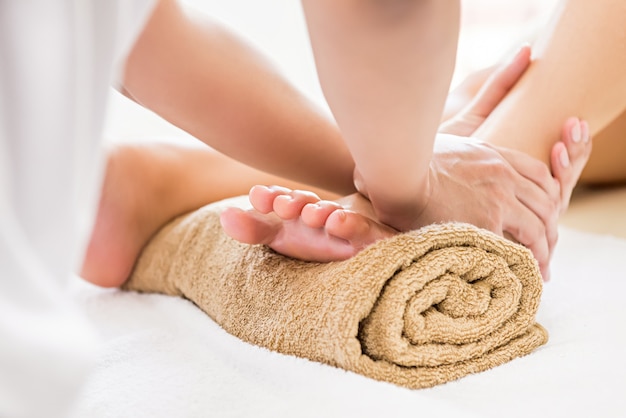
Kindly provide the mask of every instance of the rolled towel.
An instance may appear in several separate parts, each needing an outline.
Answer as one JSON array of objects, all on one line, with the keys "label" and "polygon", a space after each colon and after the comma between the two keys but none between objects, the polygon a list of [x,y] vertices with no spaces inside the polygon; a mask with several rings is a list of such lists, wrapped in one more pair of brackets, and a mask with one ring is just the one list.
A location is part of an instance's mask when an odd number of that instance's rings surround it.
[{"label": "rolled towel", "polygon": [[346,261],[325,263],[305,262],[279,255],[265,246],[241,244],[225,235],[220,225],[219,214],[223,208],[239,201],[224,201],[203,208],[169,223],[146,246],[125,289],[156,292],[188,298],[231,334],[243,340],[275,351],[324,363],[380,380],[411,388],[430,387],[499,365],[530,352],[547,341],[547,332],[534,321],[543,286],[536,261],[526,248],[469,225],[455,223],[434,225],[377,242]]}]

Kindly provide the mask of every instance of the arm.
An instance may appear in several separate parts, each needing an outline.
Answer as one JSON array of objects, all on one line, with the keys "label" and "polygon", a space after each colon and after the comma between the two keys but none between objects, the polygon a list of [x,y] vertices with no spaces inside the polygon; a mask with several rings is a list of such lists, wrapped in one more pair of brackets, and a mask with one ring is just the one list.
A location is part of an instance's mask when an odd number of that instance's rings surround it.
[{"label": "arm", "polygon": [[215,23],[183,9],[173,0],[161,0],[136,43],[127,60],[123,85],[125,93],[144,106],[223,153],[255,168],[342,194],[353,192],[352,174],[354,163],[334,123],[327,118],[294,88],[290,85],[260,56],[236,37]]},{"label": "arm", "polygon": [[414,1],[397,0],[383,1],[367,1],[303,0],[303,4],[322,88],[354,160],[370,199],[380,220],[398,229],[405,230],[412,227],[415,214],[420,212],[428,198],[429,188],[428,166],[432,156],[433,144],[449,85],[454,65],[459,22],[459,1],[424,0]]}]

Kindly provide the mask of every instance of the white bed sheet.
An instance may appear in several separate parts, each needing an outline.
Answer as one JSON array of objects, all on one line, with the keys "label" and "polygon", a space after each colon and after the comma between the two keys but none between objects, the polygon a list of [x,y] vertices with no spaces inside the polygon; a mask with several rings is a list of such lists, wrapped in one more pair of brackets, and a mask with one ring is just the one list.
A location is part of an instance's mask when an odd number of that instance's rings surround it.
[{"label": "white bed sheet", "polygon": [[74,291],[77,300],[102,334],[104,342],[98,365],[80,398],[75,416],[96,418],[113,417],[383,417],[434,414],[438,417],[529,417],[626,417],[626,362],[623,351],[626,344],[626,240],[563,229],[553,262],[553,280],[545,286],[538,319],[550,332],[549,343],[530,355],[491,370],[430,389],[413,391],[305,360],[275,353],[245,343],[229,335],[190,302],[178,298],[99,289],[77,281]]}]

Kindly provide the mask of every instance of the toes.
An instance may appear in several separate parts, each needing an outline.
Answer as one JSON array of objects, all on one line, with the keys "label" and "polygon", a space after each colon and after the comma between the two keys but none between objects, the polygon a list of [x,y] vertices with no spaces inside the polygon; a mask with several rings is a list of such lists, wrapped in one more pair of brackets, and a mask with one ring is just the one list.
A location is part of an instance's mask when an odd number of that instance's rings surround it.
[{"label": "toes", "polygon": [[360,249],[379,240],[390,237],[398,233],[391,228],[376,222],[358,213],[347,210],[335,210],[329,215],[325,225],[327,233],[350,242],[355,248]]},{"label": "toes", "polygon": [[319,196],[312,192],[291,189],[279,186],[270,186],[256,185],[249,191],[249,199],[252,205],[259,213],[266,214],[274,212],[283,219],[293,219],[298,217],[306,204],[320,202]]},{"label": "toes", "polygon": [[259,212],[265,214],[272,212],[275,199],[279,196],[283,195],[287,195],[292,192],[290,189],[278,186],[269,186],[257,185],[252,187],[249,193],[249,199],[253,207]]},{"label": "toes", "polygon": [[295,190],[288,194],[281,194],[274,199],[273,206],[273,211],[280,217],[285,220],[299,218],[304,207],[308,204],[316,203],[322,200],[315,193],[307,191]]},{"label": "toes", "polygon": [[232,238],[241,242],[249,244],[268,244],[276,237],[281,227],[281,222],[275,215],[264,215],[252,210],[245,211],[238,208],[228,208],[220,215],[220,222],[226,234]]},{"label": "toes", "polygon": [[301,218],[304,224],[312,228],[321,228],[325,226],[328,216],[333,212],[337,210],[342,209],[341,205],[335,202],[323,200],[317,201],[319,202],[306,204],[302,210],[301,214]]}]

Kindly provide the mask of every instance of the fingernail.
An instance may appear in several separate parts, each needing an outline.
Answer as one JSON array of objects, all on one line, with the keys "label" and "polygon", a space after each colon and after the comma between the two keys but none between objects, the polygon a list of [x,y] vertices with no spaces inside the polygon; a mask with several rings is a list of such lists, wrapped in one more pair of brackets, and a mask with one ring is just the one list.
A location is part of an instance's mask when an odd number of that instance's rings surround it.
[{"label": "fingernail", "polygon": [[581,121],[581,134],[584,142],[587,143],[589,142],[590,138],[589,130],[589,126],[587,122],[585,121]]},{"label": "fingernail", "polygon": [[560,154],[559,157],[561,165],[565,168],[569,167],[570,163],[569,155],[568,154],[567,149],[563,149]]},{"label": "fingernail", "polygon": [[519,48],[515,54],[514,57],[516,57],[522,53],[525,49],[530,47],[530,44],[528,43],[523,43]]},{"label": "fingernail", "polygon": [[546,283],[550,281],[551,275],[550,269],[549,271],[548,269],[543,277],[542,277],[544,282],[546,282]]},{"label": "fingernail", "polygon": [[573,126],[571,130],[571,135],[573,142],[577,143],[581,141],[582,136],[581,135],[581,127],[580,122],[577,121]]}]

